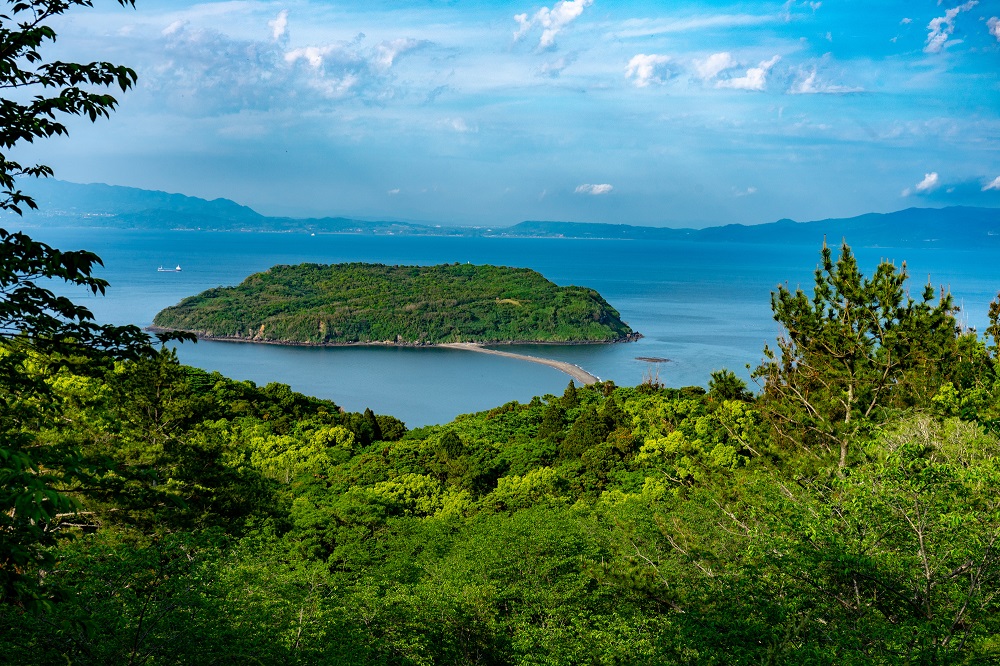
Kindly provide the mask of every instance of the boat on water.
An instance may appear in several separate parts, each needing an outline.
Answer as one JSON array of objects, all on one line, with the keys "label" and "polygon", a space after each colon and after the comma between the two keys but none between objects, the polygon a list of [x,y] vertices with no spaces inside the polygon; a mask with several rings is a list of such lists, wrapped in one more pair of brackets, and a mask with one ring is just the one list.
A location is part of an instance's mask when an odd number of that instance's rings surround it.
[{"label": "boat on water", "polygon": [[180,265],[177,265],[174,269],[169,268],[165,268],[162,266],[158,267],[157,271],[160,272],[181,272],[182,270]]}]

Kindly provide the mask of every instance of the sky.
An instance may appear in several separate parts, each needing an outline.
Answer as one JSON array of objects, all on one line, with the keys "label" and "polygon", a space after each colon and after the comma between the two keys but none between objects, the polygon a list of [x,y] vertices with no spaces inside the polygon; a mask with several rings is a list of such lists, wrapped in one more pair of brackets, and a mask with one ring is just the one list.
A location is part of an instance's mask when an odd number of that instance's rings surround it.
[{"label": "sky", "polygon": [[552,0],[364,0],[219,1],[137,0],[135,10],[98,0],[94,9],[74,10],[53,24],[60,36],[51,53],[62,59],[104,60],[131,66],[140,78],[110,120],[71,122],[71,136],[35,144],[19,154],[50,164],[62,180],[123,185],[238,201],[268,215],[357,217],[496,227],[531,219],[697,227],[733,223],[752,224],[790,218],[802,221],[928,206],[961,205],[1000,206],[1000,0],[829,0],[780,2]]}]

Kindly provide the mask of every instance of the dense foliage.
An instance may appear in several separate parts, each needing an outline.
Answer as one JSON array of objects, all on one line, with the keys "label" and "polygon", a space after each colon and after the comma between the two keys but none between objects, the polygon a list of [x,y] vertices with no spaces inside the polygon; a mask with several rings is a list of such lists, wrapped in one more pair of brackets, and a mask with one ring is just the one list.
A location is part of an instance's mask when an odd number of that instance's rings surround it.
[{"label": "dense foliage", "polygon": [[28,360],[23,368],[60,396],[59,415],[35,424],[40,447],[76,450],[84,478],[60,481],[60,490],[79,504],[54,524],[53,566],[37,573],[53,605],[45,613],[0,606],[1,661],[26,664],[185,663],[472,664],[897,664],[980,664],[1000,661],[1000,563],[996,548],[1000,530],[1000,443],[995,419],[1000,403],[995,357],[980,343],[975,382],[943,385],[930,400],[856,435],[847,468],[838,467],[839,452],[793,446],[773,431],[767,408],[729,372],[714,373],[708,389],[600,384],[460,417],[451,423],[408,431],[392,417],[342,413],[331,403],[295,394],[282,385],[256,386],[179,365],[168,351],[154,359],[118,363],[98,378]]},{"label": "dense foliage", "polygon": [[515,341],[571,341],[610,342],[626,339],[632,332],[615,311],[596,291],[580,287],[558,287],[533,270],[481,265],[457,264],[423,267],[354,263],[329,265],[276,266],[267,271],[252,275],[236,287],[211,289],[160,312],[153,321],[156,327],[194,332],[203,336],[292,343],[320,344],[382,342],[408,344]]},{"label": "dense foliage", "polygon": [[[72,499],[54,489],[57,484],[85,478],[74,450],[40,446],[36,435],[41,423],[58,416],[59,404],[48,385],[25,370],[27,363],[74,367],[78,373],[92,372],[116,359],[135,359],[155,353],[148,336],[135,326],[116,326],[96,323],[91,311],[50,290],[53,279],[103,294],[108,283],[92,274],[101,259],[88,251],[61,251],[22,233],[0,229],[0,342],[5,352],[0,356],[0,602],[35,607],[41,600],[36,582],[37,569],[54,561],[47,547],[54,542],[52,527],[59,514],[75,509]],[[92,121],[109,115],[118,101],[105,90],[113,86],[125,91],[137,80],[134,70],[107,62],[76,63],[54,60],[45,52],[57,39],[51,23],[71,8],[92,6],[92,0],[8,0],[0,21],[0,127],[0,210],[20,215],[23,209],[38,207],[33,198],[18,188],[24,180],[53,175],[51,167],[11,159],[11,152],[38,139],[69,133],[65,120],[80,115]],[[121,6],[132,6],[135,0],[117,0]]]},{"label": "dense foliage", "polygon": [[[48,526],[48,557],[31,569],[49,604],[31,612],[18,605],[0,606],[3,658],[14,663],[216,663],[220,662],[366,664],[759,664],[1000,664],[1000,497],[1000,380],[996,345],[955,328],[949,298],[927,294],[921,306],[896,288],[880,292],[883,308],[907,333],[864,342],[845,322],[875,311],[858,287],[868,285],[845,246],[836,265],[825,251],[811,305],[779,290],[774,314],[788,332],[759,370],[766,389],[756,398],[731,371],[713,372],[708,388],[669,389],[652,382],[628,389],[601,383],[461,417],[448,424],[409,431],[392,417],[343,413],[331,403],[295,394],[283,385],[256,386],[179,365],[170,351],[83,374],[40,353],[3,352],[28,381],[44,384],[58,406],[11,432],[32,436],[39,452],[73,452],[77,473],[46,480],[71,503]],[[843,375],[844,348],[878,361],[889,342],[925,381],[896,380],[892,390],[881,390],[883,373]],[[829,387],[874,398],[876,408],[852,411],[853,428],[833,431],[849,444],[847,457],[820,427],[824,414],[844,415],[843,397]],[[895,286],[901,273],[886,264],[875,274]],[[789,416],[810,405],[816,420],[795,424]],[[991,308],[991,336],[1000,331],[1000,301]]]}]

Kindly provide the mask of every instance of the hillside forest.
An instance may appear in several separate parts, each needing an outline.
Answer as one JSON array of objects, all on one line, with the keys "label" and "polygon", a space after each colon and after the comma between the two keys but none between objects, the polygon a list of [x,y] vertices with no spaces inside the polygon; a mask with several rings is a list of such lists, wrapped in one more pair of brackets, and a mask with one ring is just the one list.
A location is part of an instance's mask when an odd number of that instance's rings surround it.
[{"label": "hillside forest", "polygon": [[248,277],[239,286],[210,289],[157,313],[153,326],[166,330],[182,330],[210,338],[320,345],[354,343],[426,344],[464,342],[617,342],[636,336],[598,292],[582,287],[559,287],[531,269],[453,263],[435,266],[389,266],[380,264],[350,263],[329,265],[312,264],[280,265]]},{"label": "hillside forest", "polygon": [[668,388],[652,380],[632,388],[603,383],[459,417],[451,423],[411,430],[392,416],[349,412],[274,384],[260,387],[180,365],[170,348],[128,361],[6,344],[3,354],[5,398],[2,404],[4,507],[0,662],[23,664],[760,664],[980,664],[1000,662],[997,538],[1000,534],[998,299],[986,338],[958,327],[952,298],[928,287],[916,301],[906,296],[906,269],[884,264],[866,278],[846,245],[837,256],[824,247],[812,294],[777,288],[771,305],[785,332],[756,369],[757,395],[727,369],[714,372],[703,387]]}]

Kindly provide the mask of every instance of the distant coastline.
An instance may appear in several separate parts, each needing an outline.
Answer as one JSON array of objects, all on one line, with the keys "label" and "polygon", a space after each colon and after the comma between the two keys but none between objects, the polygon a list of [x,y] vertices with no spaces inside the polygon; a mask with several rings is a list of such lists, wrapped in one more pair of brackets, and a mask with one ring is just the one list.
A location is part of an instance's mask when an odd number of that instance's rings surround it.
[{"label": "distant coastline", "polygon": [[524,220],[514,224],[459,226],[385,219],[359,219],[341,216],[298,218],[263,215],[246,206],[224,199],[208,200],[183,195],[125,187],[96,184],[84,185],[49,179],[30,183],[42,211],[24,211],[24,217],[8,214],[20,226],[62,226],[76,228],[109,228],[127,230],[297,233],[376,236],[471,237],[536,239],[672,241],[676,242],[772,244],[819,243],[826,239],[847,238],[853,246],[924,247],[929,245],[960,247],[983,243],[997,243],[1000,238],[1000,207],[953,206],[938,208],[908,208],[896,211],[799,222],[787,219],[758,224],[731,224],[724,220],[698,228],[636,225],[617,223]]}]

